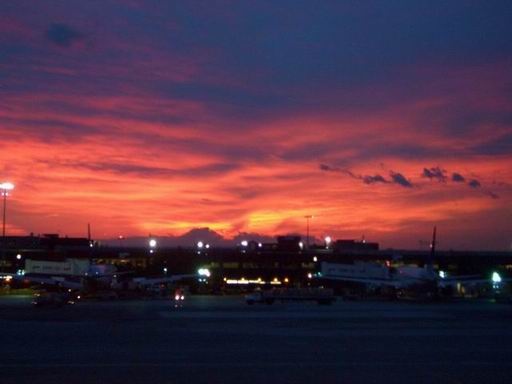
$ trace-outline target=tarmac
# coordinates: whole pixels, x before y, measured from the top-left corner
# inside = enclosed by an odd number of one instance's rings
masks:
[[[83,302],[61,308],[35,308],[30,305],[30,297],[11,297],[0,297],[0,383],[224,383],[512,383],[512,305],[485,301],[471,301],[432,303],[361,301],[357,302],[339,300],[331,306],[323,306],[312,303],[292,303],[248,306],[241,296],[193,296],[186,299],[182,307],[174,307],[174,300],[158,300]]]

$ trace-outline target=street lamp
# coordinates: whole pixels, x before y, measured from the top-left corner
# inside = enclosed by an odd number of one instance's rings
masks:
[[[153,254],[155,251],[156,246],[157,248],[157,240],[153,238],[152,238],[149,240],[150,254]]]
[[[3,216],[2,237],[2,256],[6,255],[5,254],[6,246],[5,236],[6,238],[6,215],[7,197],[10,191],[14,189],[14,184],[13,184],[9,182],[4,182],[0,184],[0,190],[3,197]]]
[[[7,197],[9,193],[9,191],[14,189],[14,185],[13,184],[8,182],[5,182],[0,184],[0,188],[3,198],[3,219],[2,236],[5,241],[6,221],[6,211]]]
[[[309,221],[315,216],[311,215],[307,215],[303,217],[306,219],[307,223],[307,233],[306,246],[308,250],[309,248]]]
[[[210,277],[211,275],[211,273],[209,269],[207,268],[201,268],[199,269],[198,270],[198,274],[199,276]]]
[[[332,238],[330,236],[326,236],[324,240],[325,240],[325,244],[327,250],[328,249],[332,241]]]
[[[496,284],[498,284],[502,282],[502,279],[498,272],[493,272],[492,277],[492,282]]]

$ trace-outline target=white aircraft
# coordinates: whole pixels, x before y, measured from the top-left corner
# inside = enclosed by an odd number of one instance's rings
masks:
[[[424,268],[412,266],[402,266],[395,268],[389,267],[376,263],[371,263],[357,262],[353,264],[342,264],[321,262],[321,272],[319,276],[323,279],[332,280],[361,283],[374,286],[386,286],[398,289],[403,289],[421,285],[434,285],[440,288],[443,288],[451,286],[455,287],[458,283],[487,284],[491,282],[502,282],[501,278],[495,271],[492,280],[480,278],[478,275],[456,276],[449,276],[443,271],[436,272],[427,265]]]
[[[176,282],[188,278],[194,278],[200,276],[200,274],[190,274],[174,275],[150,278],[146,277],[128,277],[121,280],[121,275],[126,275],[133,272],[126,272],[118,271],[114,265],[102,264],[91,264],[86,260],[68,259],[62,262],[42,261],[29,260],[26,260],[25,268],[27,273],[23,274],[11,274],[4,277],[10,280],[22,281],[42,287],[53,287],[62,288],[84,292],[93,291],[127,291]]]
[[[428,291],[433,294],[437,294],[439,290],[447,288],[460,289],[461,286],[479,286],[491,284],[495,288],[510,279],[502,279],[498,273],[494,272],[491,279],[485,279],[478,275],[452,276],[448,276],[446,272],[442,271],[435,271],[432,262],[435,254],[436,240],[436,228],[434,226],[430,257],[424,267],[410,266],[405,266],[393,267],[377,263],[357,262],[353,264],[343,264],[322,262],[319,278],[327,280],[358,283],[376,288],[383,287],[393,288],[397,290],[409,290]]]

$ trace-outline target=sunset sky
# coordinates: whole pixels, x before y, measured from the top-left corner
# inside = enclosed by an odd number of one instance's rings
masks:
[[[180,235],[194,228],[208,227],[229,239],[241,232],[268,235],[306,232],[305,215],[313,215],[310,232],[317,237],[362,238],[381,242],[384,247],[425,248],[434,224],[438,226],[439,248],[511,250],[512,238],[512,1],[176,1],[16,1],[0,2],[0,181],[12,181],[17,187],[8,198],[8,234],[47,233],[84,237],[90,222],[96,239],[123,236]]]

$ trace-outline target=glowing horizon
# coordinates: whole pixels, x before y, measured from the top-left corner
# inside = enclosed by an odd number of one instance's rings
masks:
[[[511,42],[507,17],[511,7],[499,10],[483,5],[471,7],[443,5],[456,8],[459,19],[422,12],[421,7],[406,3],[381,10],[387,17],[377,19],[371,6],[270,4],[234,4],[208,8],[195,3],[151,5],[136,1],[123,4],[112,1],[101,6],[101,12],[87,3],[31,3],[30,8],[12,3],[0,5],[0,51],[4,53],[0,108],[0,177],[17,185],[8,198],[8,234],[51,233],[73,236],[84,235],[90,222],[97,238],[180,235],[192,229],[207,227],[230,239],[242,231],[268,236],[305,232],[305,215],[314,215],[310,233],[319,238],[366,238],[386,246],[419,247],[420,241],[428,241],[434,224],[440,231],[440,249],[512,249],[512,103]],[[487,24],[476,17],[483,14],[493,23]],[[464,39],[450,26],[455,22]]]

